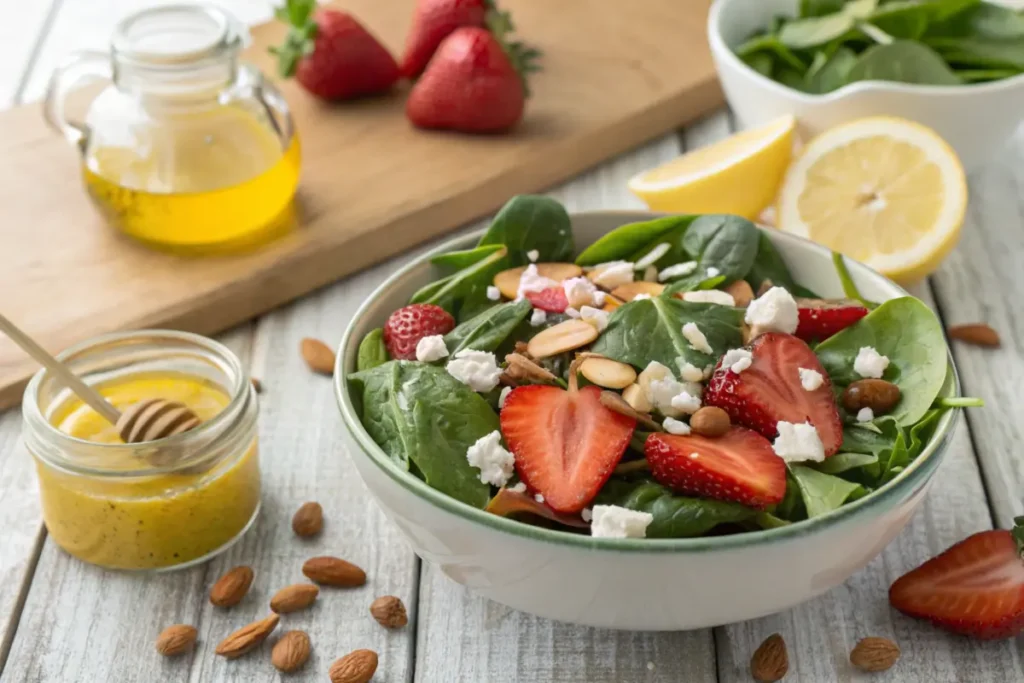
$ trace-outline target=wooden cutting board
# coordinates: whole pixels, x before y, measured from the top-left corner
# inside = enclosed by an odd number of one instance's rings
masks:
[[[283,85],[304,144],[300,203],[304,223],[299,231],[255,253],[235,257],[183,258],[151,251],[117,235],[102,222],[82,190],[77,152],[44,125],[38,104],[0,113],[0,310],[54,352],[99,333],[143,327],[171,327],[212,334],[491,212],[514,194],[541,190],[721,106],[722,99],[706,42],[705,25],[710,0],[502,0],[516,19],[521,36],[544,51],[543,70],[530,81],[533,93],[524,122],[513,134],[493,138],[415,131],[404,118],[404,88],[388,97],[348,104],[324,105],[289,83]],[[409,24],[413,0],[349,0],[343,3],[398,54]],[[5,338],[0,338],[0,408],[17,403],[25,381],[38,368]],[[256,26],[247,57],[272,74],[267,48],[283,35],[282,25]]]

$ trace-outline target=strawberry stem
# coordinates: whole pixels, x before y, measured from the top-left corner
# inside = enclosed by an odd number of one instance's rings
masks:
[[[942,397],[935,400],[933,406],[941,408],[956,408],[979,407],[984,407],[984,400],[980,398],[968,397]]]
[[[539,50],[513,39],[512,35],[515,31],[515,27],[509,12],[499,10],[491,0],[487,4],[488,8],[485,21],[487,27],[495,38],[502,46],[513,66],[520,76],[526,96],[530,96],[527,75],[541,70],[537,61],[542,54]]]
[[[568,372],[568,390],[570,394],[575,394],[578,390],[578,376],[580,367],[586,358],[584,355],[579,355],[571,362]]]
[[[316,6],[316,0],[286,0],[285,5],[275,10],[275,17],[290,26],[282,46],[271,46],[268,50],[278,58],[278,72],[284,79],[293,76],[300,60],[312,53],[317,32],[317,25],[312,17]]]

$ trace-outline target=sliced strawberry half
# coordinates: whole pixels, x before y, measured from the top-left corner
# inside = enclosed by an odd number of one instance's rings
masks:
[[[985,639],[1010,638],[1024,631],[1024,566],[1019,547],[1010,531],[992,530],[974,534],[896,580],[888,591],[891,606],[910,616],[928,620],[937,626],[958,633]]]
[[[563,287],[559,286],[549,288],[536,292],[528,292],[524,295],[532,303],[534,307],[548,312],[557,313],[564,313],[569,306],[569,303]]]
[[[635,427],[635,420],[611,411],[600,402],[600,389],[594,385],[577,390],[571,381],[569,391],[546,385],[519,386],[509,394],[500,415],[501,431],[509,448],[514,455],[516,471],[531,491],[540,493],[549,507],[560,513],[577,513],[590,503],[613,472],[629,443]]]
[[[734,425],[722,437],[710,438],[692,434],[684,436],[659,433],[650,434],[645,443],[645,454],[655,480],[677,491],[720,500],[737,502],[751,507],[762,508],[782,501],[786,490],[786,464],[774,451],[770,442],[755,431]]]
[[[739,375],[719,361],[704,393],[704,403],[725,409],[735,423],[750,427],[771,440],[777,436],[777,422],[782,421],[794,423],[809,422],[814,425],[823,444],[826,457],[835,454],[842,443],[842,425],[829,378],[815,354],[805,342],[792,335],[773,332],[759,335],[747,348],[752,353],[752,364]],[[798,371],[802,368],[819,372],[824,379],[821,386],[811,392],[803,388]]]
[[[859,301],[848,299],[839,299],[833,300],[821,299],[799,298],[797,300],[799,319],[798,326],[795,335],[805,341],[824,340],[855,323],[866,315],[870,311]]]
[[[386,321],[383,330],[383,338],[391,359],[414,360],[416,357],[416,348],[419,340],[427,336],[448,334],[455,326],[455,320],[449,313],[439,306],[431,304],[411,304],[394,311]]]

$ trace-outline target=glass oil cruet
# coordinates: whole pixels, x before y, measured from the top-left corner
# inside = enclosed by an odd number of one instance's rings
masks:
[[[276,88],[255,67],[238,61],[246,30],[235,18],[213,4],[197,3],[153,7],[124,18],[115,29],[110,52],[80,52],[56,70],[50,82],[44,106],[47,122],[80,150],[85,188],[110,224],[131,237],[161,249],[197,254],[231,251],[258,245],[290,229],[295,223],[294,198],[299,176],[300,149],[288,106]],[[82,121],[71,121],[64,110],[71,89],[96,81],[108,82],[89,103]]]

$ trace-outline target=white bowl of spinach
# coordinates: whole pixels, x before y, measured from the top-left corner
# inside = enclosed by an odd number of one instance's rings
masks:
[[[1024,15],[1018,10],[977,0],[715,0],[709,19],[708,30],[712,53],[728,100],[744,128],[787,114],[795,114],[806,132],[814,134],[852,119],[876,115],[889,115],[916,120],[936,130],[958,153],[968,170],[988,161],[1018,126],[1024,98]]]
[[[858,262],[837,271],[832,254],[818,245],[732,217],[667,217],[641,212],[599,212],[570,215],[550,199],[521,196],[505,207],[489,230],[453,239],[395,274],[368,298],[350,323],[339,350],[334,382],[343,420],[355,442],[348,452],[371,493],[419,554],[455,580],[496,601],[546,617],[598,626],[637,629],[698,628],[751,618],[787,608],[835,586],[872,559],[899,532],[922,501],[954,428],[958,385],[939,323],[927,308],[896,285]],[[820,463],[788,466],[786,499],[766,510],[676,493],[655,481],[641,467],[621,469],[606,482],[595,501],[652,514],[646,538],[594,538],[583,515],[496,514],[492,504],[503,491],[482,482],[465,458],[468,447],[500,424],[496,392],[478,394],[446,373],[445,362],[389,361],[377,333],[392,312],[423,296],[437,300],[458,318],[451,344],[467,339],[500,356],[535,333],[512,301],[496,303],[479,298],[497,269],[547,261],[584,260],[598,242],[599,257],[637,258],[668,242],[658,269],[691,259],[724,275],[712,287],[724,287],[729,280],[748,279],[756,290],[765,278],[799,293],[834,298],[854,295],[881,304],[855,324],[816,347],[837,391],[852,381],[849,370],[861,346],[872,345],[892,360],[885,377],[902,387],[902,402],[868,426],[855,426],[846,414],[841,452]],[[475,258],[496,253],[479,247],[499,243],[508,249],[500,264],[474,271]],[[639,314],[648,303],[639,299],[612,312],[612,323]],[[685,238],[691,226],[720,225],[697,240]],[[622,462],[643,460],[633,445]],[[566,364],[548,366],[565,381]],[[662,306],[650,306],[654,318],[664,313]]]

